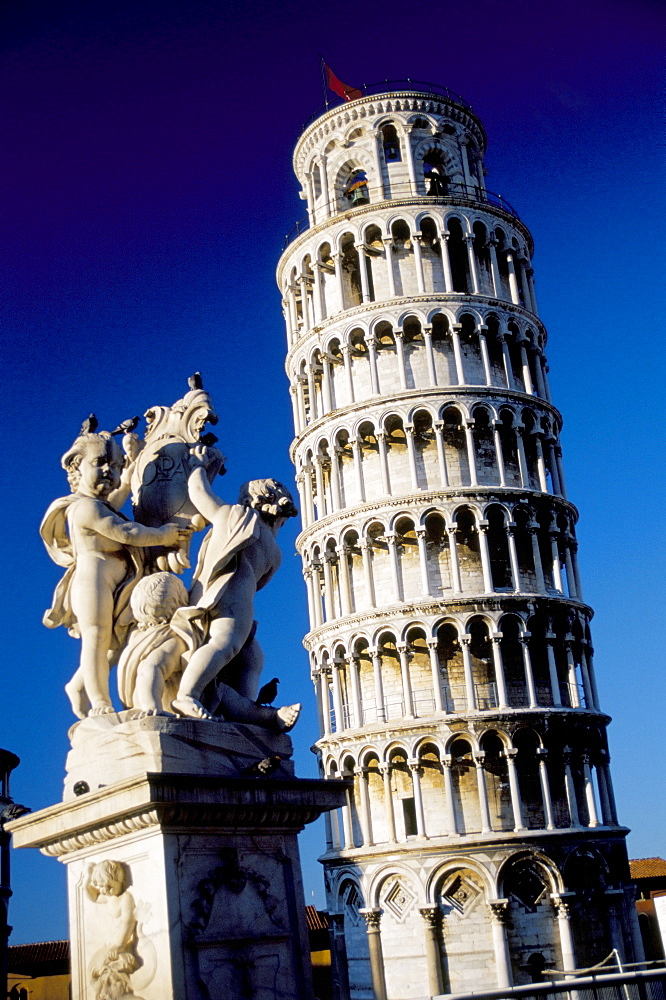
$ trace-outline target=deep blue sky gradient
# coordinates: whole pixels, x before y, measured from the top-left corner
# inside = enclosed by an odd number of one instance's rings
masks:
[[[658,403],[666,361],[657,295],[664,278],[659,258],[664,222],[660,92],[664,26],[661,5],[640,0],[563,0],[559,2],[468,0],[416,6],[393,0],[356,5],[303,3],[107,0],[54,3],[8,0],[2,6],[2,173],[5,276],[3,356],[5,567],[2,745],[23,758],[13,783],[15,797],[36,809],[59,801],[71,716],[61,687],[77,665],[77,642],[40,624],[59,574],[40,543],[37,526],[49,501],[68,492],[59,459],[92,409],[106,428],[154,403],[171,403],[184,391],[187,374],[200,369],[221,415],[219,436],[230,470],[218,487],[230,499],[246,478],[274,474],[291,484],[291,413],[283,364],[286,341],[274,273],[284,235],[304,212],[290,162],[301,124],[323,103],[318,52],[349,85],[406,77],[432,81],[462,93],[484,122],[489,137],[488,186],[512,202],[535,236],[537,297],[548,330],[553,398],[564,414],[564,462],[570,496],[582,512],[578,531],[585,598],[596,608],[593,633],[602,706],[615,718],[609,736],[620,816],[631,828],[631,856],[666,855],[664,775],[663,566],[663,415]],[[267,676],[280,675],[284,700],[304,699],[307,713],[295,732],[298,773],[313,776],[314,706],[301,639],[306,627],[306,602],[292,524],[283,532],[284,569],[259,599],[260,638],[267,652]],[[63,867],[24,850],[13,857],[12,943],[67,936]],[[301,838],[308,899],[324,904],[317,855],[323,833],[317,827]]]

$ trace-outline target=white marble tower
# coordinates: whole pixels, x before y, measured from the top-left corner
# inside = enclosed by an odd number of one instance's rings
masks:
[[[566,497],[559,439],[561,416],[550,400],[545,354],[546,330],[538,316],[532,277],[532,237],[511,206],[484,186],[484,127],[463,99],[439,88],[401,83],[327,110],[304,128],[293,158],[309,217],[290,236],[278,267],[288,338],[287,363],[297,432],[292,448],[304,520],[299,540],[312,624],[306,637],[322,730],[316,748],[324,775],[354,778],[346,807],[331,814],[324,862],[329,908],[347,955],[349,984],[339,964],[339,993],[357,998],[407,998],[530,982],[544,968],[566,970],[599,962],[615,947],[627,962],[640,956],[625,847],[626,828],[618,825],[610,779],[606,727],[595,684],[589,623],[593,612],[584,602],[577,562],[576,509]]]

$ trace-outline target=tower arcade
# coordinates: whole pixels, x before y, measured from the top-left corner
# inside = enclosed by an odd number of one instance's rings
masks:
[[[508,203],[484,187],[485,132],[469,105],[448,91],[403,82],[330,109],[304,128],[293,161],[307,205],[308,220],[292,234],[277,267],[288,337],[287,363],[296,433],[292,448],[304,524],[298,542],[308,594],[310,629],[306,637],[322,732],[316,746],[323,775],[353,780],[346,807],[328,817],[324,865],[329,910],[346,949],[351,997],[406,998],[531,982],[544,968],[565,970],[591,965],[616,948],[627,962],[640,956],[625,845],[626,828],[618,825],[610,777],[606,727],[595,684],[590,622],[577,565],[576,510],[566,494],[559,437],[562,418],[550,399],[545,352],[547,335],[535,305],[531,234]]]

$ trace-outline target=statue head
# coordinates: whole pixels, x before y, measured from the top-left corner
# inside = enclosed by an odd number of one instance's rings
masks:
[[[125,460],[123,453],[113,437],[107,432],[81,434],[77,437],[68,451],[62,456],[61,463],[66,472],[71,491],[95,498],[105,498],[119,486],[121,473]]]
[[[181,579],[173,573],[167,572],[158,572],[142,578],[132,592],[130,602],[132,611],[138,623],[138,627],[144,629],[150,626],[168,623],[177,609],[186,606],[189,602],[188,593]]]
[[[240,488],[238,504],[257,510],[269,524],[273,524],[277,518],[285,519],[297,515],[298,511],[289,490],[285,486],[275,479],[258,479],[246,483]]]
[[[100,895],[120,896],[126,887],[126,878],[125,867],[121,862],[106,860],[95,864],[90,874],[90,884]]]

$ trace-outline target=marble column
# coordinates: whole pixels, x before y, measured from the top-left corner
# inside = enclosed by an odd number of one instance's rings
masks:
[[[514,748],[504,750],[504,756],[507,763],[507,770],[509,782],[511,803],[514,820],[514,832],[524,831],[526,828],[523,817],[520,791],[515,761],[518,751]]]
[[[386,713],[384,703],[384,697],[382,675],[382,664],[381,653],[378,647],[368,647],[368,652],[372,658],[374,686],[377,720],[382,722],[386,721]]]
[[[433,692],[435,711],[440,712],[444,710],[442,695],[440,667],[438,651],[438,640],[434,638],[427,640],[428,644],[430,660]]]
[[[572,892],[551,894],[551,899],[556,910],[559,931],[563,970],[568,973],[576,969],[575,949],[570,921],[570,901],[576,894]]]
[[[453,759],[451,755],[445,755],[442,759],[443,770],[442,771],[445,790],[445,803],[446,831],[449,836],[456,836],[458,835],[455,812],[454,789],[452,771],[453,763]]]
[[[506,925],[509,901],[505,899],[489,900],[487,904],[491,912],[491,927],[495,957],[497,984],[499,988],[512,986],[512,979],[510,955],[506,931]]]
[[[424,922],[426,963],[428,976],[428,991],[431,996],[438,996],[444,993],[444,979],[441,959],[440,936],[441,919],[442,915],[439,907],[435,903],[418,908]]]
[[[363,908],[358,911],[365,918],[368,943],[374,1000],[388,1000],[387,994],[380,925],[382,911],[378,908]]]
[[[548,750],[542,747],[538,747],[536,753],[538,760],[540,784],[546,829],[551,830],[555,829],[553,813],[547,762]]]
[[[434,427],[441,486],[445,489],[449,487],[448,471],[446,459],[443,433],[444,425],[442,421],[435,421]]]
[[[363,539],[360,544],[361,549],[363,569],[367,603],[370,608],[376,606],[372,568],[372,543],[366,539]]]
[[[406,439],[410,472],[411,486],[413,491],[416,492],[420,490],[416,460],[415,431],[414,425],[409,423],[405,423],[404,428]]]
[[[501,641],[503,637],[502,632],[494,632],[491,636],[491,641],[494,669],[497,690],[498,708],[505,709],[509,707],[508,696],[506,686],[504,668],[501,650]]]
[[[386,762],[379,763],[379,770],[383,778],[385,816],[387,828],[387,837],[389,843],[396,843],[395,815],[394,816],[391,780],[390,764]]]
[[[423,327],[423,333],[426,357],[428,376],[428,387],[431,388],[437,386],[437,380],[432,338],[432,326],[427,325]]]
[[[418,758],[411,758],[407,761],[411,773],[414,796],[415,811],[418,837],[427,838],[425,823],[425,818],[421,780],[422,769]]]
[[[385,495],[390,496],[391,492],[386,435],[385,431],[379,430],[375,433],[378,445],[380,463],[380,467],[382,483],[382,489]]]
[[[474,755],[474,762],[476,770],[477,784],[481,822],[481,833],[487,833],[491,832],[492,828],[490,817],[488,797],[484,768],[485,754],[481,752]]]
[[[360,817],[363,839],[363,846],[372,846],[374,842],[373,839],[367,769],[364,766],[354,767],[354,774],[358,782],[360,806]]]
[[[405,718],[413,718],[414,714],[412,690],[411,686],[409,665],[410,659],[410,653],[407,643],[397,643],[397,650],[399,654],[400,661],[403,702],[403,713]]]

